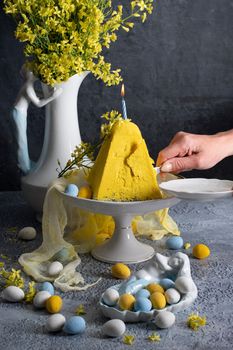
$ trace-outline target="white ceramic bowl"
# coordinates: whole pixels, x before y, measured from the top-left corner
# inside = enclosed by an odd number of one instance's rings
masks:
[[[197,288],[191,276],[190,268],[190,264],[188,256],[184,253],[178,252],[169,257],[164,256],[158,253],[154,257],[143,269],[143,271],[146,271],[150,277],[148,280],[148,284],[152,282],[159,282],[159,280],[164,278],[166,272],[173,274],[175,274],[177,278],[183,276],[188,277],[193,284],[193,289],[191,292],[181,295],[181,298],[179,302],[175,304],[166,306],[165,308],[160,310],[154,309],[148,312],[136,311],[138,312],[126,310],[122,311],[116,307],[109,306],[103,303],[103,293],[99,302],[100,308],[104,316],[111,319],[120,319],[126,322],[139,322],[141,321],[146,322],[152,320],[157,314],[166,310],[167,311],[175,312],[180,311],[186,308],[193,303],[197,296]],[[112,288],[118,291],[121,287],[124,282],[111,287]],[[178,265],[175,264],[176,260]]]

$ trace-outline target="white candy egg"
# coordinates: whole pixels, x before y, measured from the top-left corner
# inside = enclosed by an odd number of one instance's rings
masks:
[[[165,295],[167,302],[167,303],[171,304],[175,304],[179,302],[181,297],[180,293],[174,288],[170,288],[166,290]]]
[[[175,286],[178,291],[185,294],[185,293],[192,292],[195,288],[195,286],[191,278],[183,276],[179,277],[178,277],[175,282]]]
[[[137,271],[135,275],[137,278],[138,279],[145,279],[149,281],[152,279],[152,278],[148,272],[142,269],[142,270]]]
[[[169,328],[175,323],[175,316],[172,312],[166,311],[162,311],[156,316],[154,322],[156,326],[162,329]]]
[[[108,321],[103,325],[103,326],[102,330],[104,335],[111,337],[119,337],[124,334],[124,333],[126,329],[125,323],[122,320],[118,319],[113,319]]]
[[[119,298],[119,294],[118,291],[112,288],[108,288],[110,289],[107,289],[103,295],[103,300],[105,304],[109,306],[113,306],[117,304]]]
[[[33,300],[33,305],[37,308],[41,308],[45,307],[45,304],[47,300],[48,299],[52,296],[51,295],[48,291],[39,291],[35,296]]]
[[[34,227],[26,227],[22,228],[18,233],[18,237],[21,239],[26,240],[31,240],[35,239],[37,233]]]
[[[58,261],[55,261],[51,263],[48,268],[48,273],[51,277],[54,276],[58,275],[63,269],[63,265]]]
[[[65,323],[66,319],[65,318],[62,314],[58,313],[50,316],[47,320],[46,325],[46,329],[50,332],[55,332],[60,331],[63,327]]]
[[[18,302],[23,300],[25,295],[23,290],[21,288],[14,286],[7,286],[3,291],[2,295],[4,299],[10,302]]]

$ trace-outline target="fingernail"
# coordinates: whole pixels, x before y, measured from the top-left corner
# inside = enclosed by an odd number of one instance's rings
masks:
[[[156,172],[156,174],[159,174],[161,170],[160,167],[156,166],[155,168]]]
[[[161,171],[164,172],[171,172],[172,170],[172,164],[170,163],[166,163],[161,166]]]

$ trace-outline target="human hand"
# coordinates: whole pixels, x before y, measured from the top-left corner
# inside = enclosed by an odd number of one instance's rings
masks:
[[[201,135],[179,132],[175,135],[170,144],[159,153],[156,166],[161,166],[161,172],[170,172],[177,173],[194,169],[206,169],[211,168],[227,156],[233,155],[233,130],[228,131],[212,135]]]

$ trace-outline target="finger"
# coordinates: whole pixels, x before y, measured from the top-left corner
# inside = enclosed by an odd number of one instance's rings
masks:
[[[182,157],[177,157],[167,160],[169,161],[164,162],[161,168],[161,171],[164,172],[181,173],[179,172],[188,171],[194,169],[198,169],[200,163],[199,158],[201,158],[197,155],[190,155],[192,156]]]
[[[156,162],[156,166],[160,166],[165,162],[170,159],[173,158],[177,157],[183,151],[181,146],[179,145],[181,144],[173,143],[175,144],[170,144],[165,148],[161,151],[160,151]]]

